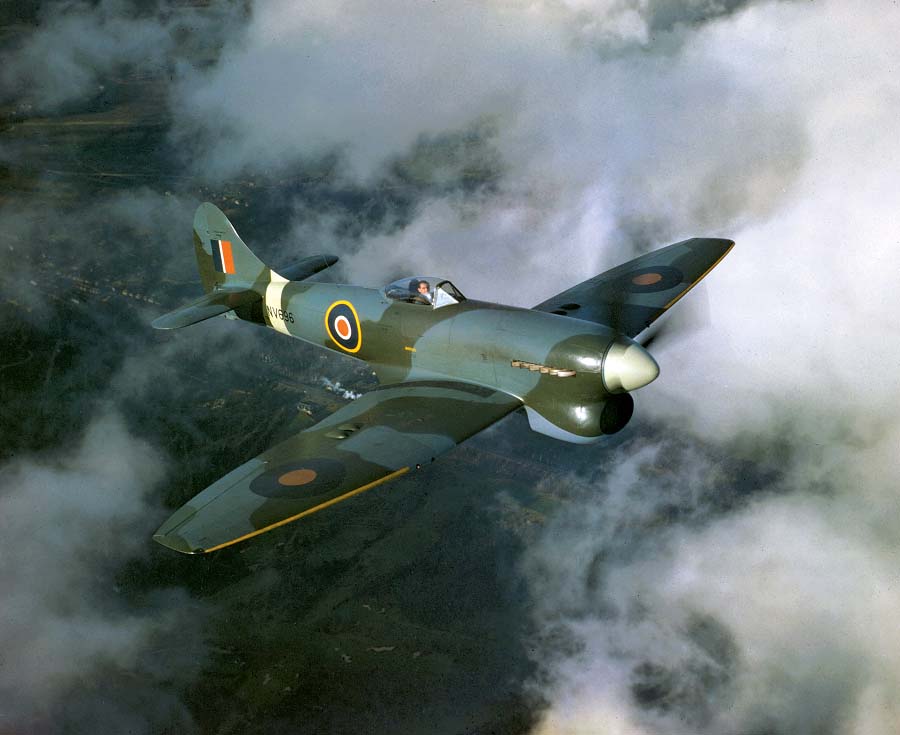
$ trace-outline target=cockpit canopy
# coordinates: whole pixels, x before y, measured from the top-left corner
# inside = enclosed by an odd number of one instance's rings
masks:
[[[449,280],[433,277],[407,277],[395,281],[387,285],[384,290],[384,294],[388,299],[426,306],[430,306],[435,309],[465,301],[465,297]]]

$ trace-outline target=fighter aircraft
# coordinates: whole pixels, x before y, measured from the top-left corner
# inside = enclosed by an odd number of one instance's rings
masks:
[[[695,285],[734,247],[730,239],[693,238],[651,252],[585,281],[529,309],[468,299],[445,278],[412,276],[376,289],[304,280],[338,261],[331,255],[314,255],[277,274],[248,249],[222,211],[206,202],[197,209],[193,226],[194,247],[205,296],[152,322],[157,329],[183,328],[218,315],[248,321],[368,363],[380,385],[322,420],[242,464],[191,499],[161,526],[153,538],[167,547],[189,554],[212,552],[272,530],[417,469],[512,412],[523,408],[532,430],[567,442],[590,443],[624,428],[633,414],[632,392],[655,380],[659,365],[636,339]]]

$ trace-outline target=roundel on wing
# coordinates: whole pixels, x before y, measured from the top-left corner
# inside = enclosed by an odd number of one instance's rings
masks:
[[[328,309],[325,316],[325,326],[329,336],[341,349],[354,354],[360,349],[362,340],[361,330],[358,316],[352,304],[347,301],[339,301],[332,304]]]
[[[642,293],[662,291],[675,287],[683,282],[683,275],[681,271],[671,266],[652,266],[633,270],[623,277],[623,286],[626,291],[634,293]]]
[[[272,467],[253,479],[248,488],[257,495],[270,498],[300,498],[306,496],[317,496],[338,488],[345,476],[345,468],[339,461],[325,458],[308,458]]]

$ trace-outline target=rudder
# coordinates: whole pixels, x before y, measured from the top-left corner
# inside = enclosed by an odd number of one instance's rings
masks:
[[[193,227],[195,252],[201,281],[205,292],[209,293],[220,287],[254,289],[264,288],[270,281],[281,278],[253,254],[241,239],[228,219],[220,209],[207,201],[196,209]]]

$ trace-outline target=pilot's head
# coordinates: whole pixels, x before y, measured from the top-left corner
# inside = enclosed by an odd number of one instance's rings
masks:
[[[417,292],[424,295],[429,293],[430,289],[429,283],[423,280],[418,282]]]

